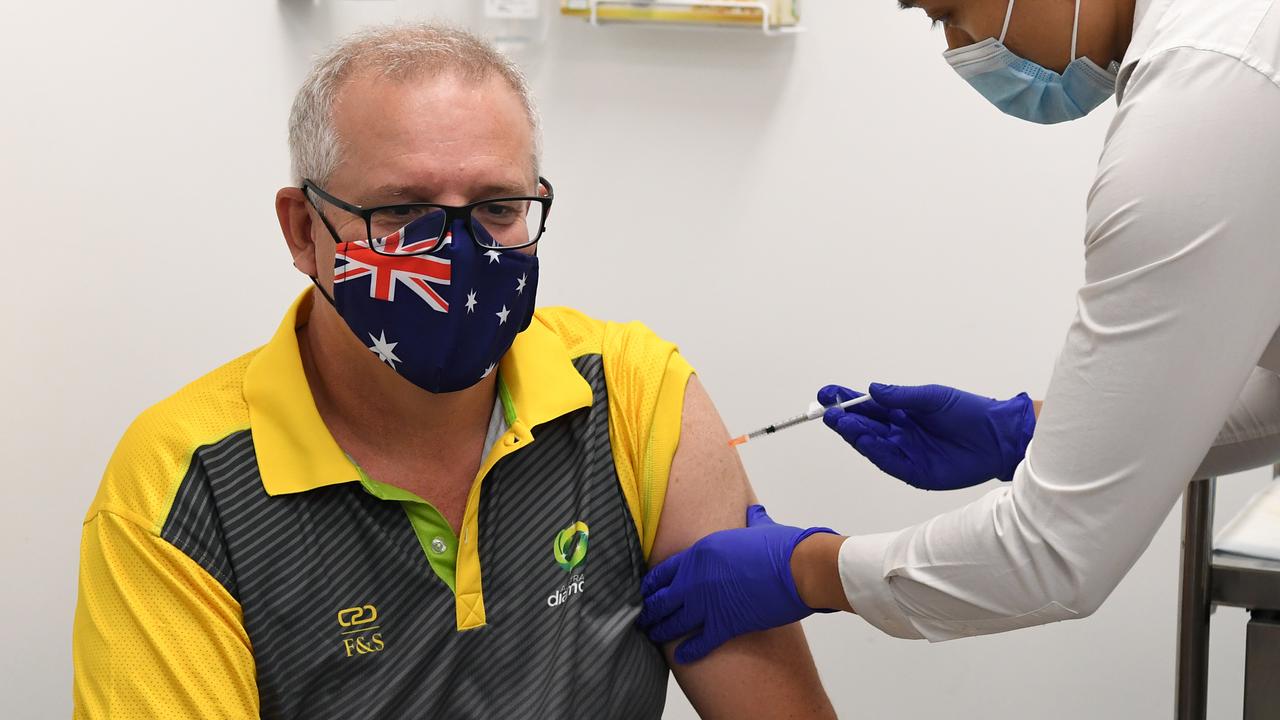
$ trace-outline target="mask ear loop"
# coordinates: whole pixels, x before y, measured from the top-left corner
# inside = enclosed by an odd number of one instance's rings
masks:
[[[313,276],[309,276],[309,278],[313,283],[313,284],[320,293],[336,311],[337,307],[335,300],[331,294],[325,290],[325,288],[319,283],[317,278]]]
[[[340,246],[343,244],[338,234],[312,197],[310,191],[305,187],[302,188],[304,196],[320,218],[322,222],[335,240],[336,245]],[[337,306],[334,298],[318,281],[316,276],[307,275],[313,284],[320,292],[325,299],[337,310]],[[346,254],[344,249],[341,256],[346,261]]]
[[[1075,61],[1076,57],[1078,29],[1081,0],[1076,0],[1075,5],[1072,33],[1071,50],[1071,62]]]
[[[999,38],[999,42],[1003,44],[1010,23],[1011,15],[1014,5],[1014,0],[1009,0],[1004,18],[1001,32]],[[1077,1],[1077,12],[1078,10],[1078,0]]]

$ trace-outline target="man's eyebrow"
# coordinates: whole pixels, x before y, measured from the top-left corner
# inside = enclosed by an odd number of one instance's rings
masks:
[[[479,189],[478,199],[502,197],[508,197],[527,196],[531,194],[527,187],[521,184],[496,184],[485,186]]]
[[[388,184],[376,188],[370,192],[369,197],[383,199],[398,199],[406,196],[410,194],[403,186],[392,184]]]
[[[423,194],[412,189],[397,184],[387,184],[374,189],[370,194],[369,198],[376,198],[377,204],[385,204],[389,202],[431,202]],[[496,183],[477,188],[474,200],[481,200],[491,198],[527,196],[531,194],[527,187],[521,184],[509,183]]]

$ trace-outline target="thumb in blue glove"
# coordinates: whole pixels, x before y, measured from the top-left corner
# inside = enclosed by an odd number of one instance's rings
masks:
[[[697,661],[734,636],[793,623],[815,612],[802,601],[791,573],[791,556],[796,545],[814,533],[835,533],[828,528],[817,527],[805,529],[776,524],[759,504],[747,509],[747,527],[715,532],[660,563],[647,574],[641,586],[645,604],[636,622],[656,644],[685,638],[675,651],[675,660],[682,664]]]
[[[824,422],[883,471],[921,489],[942,490],[968,487],[995,478],[1008,481],[1023,457],[1036,425],[1033,404],[1025,392],[1003,402],[940,385],[898,386],[871,383],[869,390],[873,400],[846,410],[831,409],[824,416]],[[843,395],[856,396],[854,392],[839,386],[827,386],[818,392],[819,401],[828,405]]]

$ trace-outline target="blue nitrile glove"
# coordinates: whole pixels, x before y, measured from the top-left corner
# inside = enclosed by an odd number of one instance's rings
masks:
[[[789,624],[816,612],[800,599],[791,571],[791,555],[797,544],[814,533],[834,533],[832,529],[819,527],[804,529],[776,524],[761,505],[752,505],[747,512],[747,527],[714,532],[654,567],[643,579],[644,607],[636,622],[655,643],[664,643],[689,635],[675,650],[675,660],[681,664],[697,661],[728,640],[739,635]]]
[[[972,486],[994,478],[1009,482],[1025,453],[1036,423],[1032,402],[1025,392],[1003,402],[940,385],[898,386],[873,383],[868,387],[872,400],[846,409],[827,410],[823,421],[884,472],[915,487],[930,490],[948,490]],[[829,385],[818,391],[818,402],[828,406],[861,395],[841,386]]]

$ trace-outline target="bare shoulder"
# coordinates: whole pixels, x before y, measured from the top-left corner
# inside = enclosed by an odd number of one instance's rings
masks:
[[[702,717],[807,718],[836,717],[816,671],[801,625],[796,624],[736,637],[702,660],[686,665],[675,664],[673,654],[678,641],[664,647],[665,655],[681,688]],[[713,531],[744,526],[747,507],[756,500],[737,451],[729,446],[729,435],[705,387],[693,376],[686,386],[679,444],[672,463],[666,496],[655,542],[649,559],[651,567]]]
[[[708,393],[695,374],[686,386],[679,444],[672,462],[665,501],[657,535],[650,557],[651,566],[692,544],[712,531],[745,526],[745,510],[755,499],[737,450],[728,446],[728,433]]]

